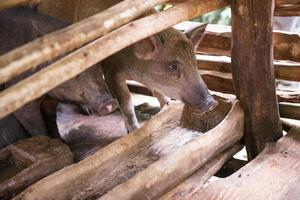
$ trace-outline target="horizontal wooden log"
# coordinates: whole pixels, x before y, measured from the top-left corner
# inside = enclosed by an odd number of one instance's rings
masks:
[[[275,7],[275,12],[277,16],[300,16],[300,0],[276,0]]]
[[[196,49],[196,52],[204,54],[216,55],[229,56],[231,55],[231,32],[221,32],[217,30],[218,26],[214,26],[209,26],[208,31],[203,40]],[[275,31],[273,33],[274,55],[274,59],[279,60],[288,60],[298,62],[300,62],[300,35],[298,34],[285,32]],[[222,26],[221,29],[225,29]]]
[[[206,30],[206,34],[202,41],[196,49],[196,52],[207,55],[212,55],[231,56],[231,26],[212,25],[208,25]],[[279,60],[288,60],[298,62],[300,61],[300,34],[286,32],[280,31],[274,31],[273,33],[274,55],[274,59]],[[175,26],[177,29],[184,30],[197,26],[201,23],[195,22],[185,22]]]
[[[243,136],[239,132],[243,130],[243,113],[240,109],[239,105],[235,104],[227,116],[219,125],[200,137],[196,138],[172,153],[172,154],[162,158],[134,176],[127,181],[117,186],[99,199],[103,200],[110,199],[156,199],[169,189],[179,183],[194,172],[211,159],[239,140]]]
[[[300,92],[298,91],[281,90],[277,90],[277,97],[279,102],[283,102],[296,103],[300,103]]]
[[[287,1],[289,0],[284,1],[280,0],[276,0],[275,6],[275,10],[274,15],[277,16],[300,16],[299,1],[300,0],[295,0]],[[165,4],[171,4],[175,5],[179,3],[185,2],[187,0],[171,0]],[[229,4],[228,6],[230,6]]]
[[[209,184],[202,190],[195,194],[189,200],[211,200],[220,199],[224,200],[241,199],[268,199],[277,200],[288,199],[286,200],[298,199],[300,195],[300,177],[299,173],[300,167],[300,157],[299,153],[300,149],[300,127],[293,127],[287,135],[283,137],[275,143],[268,145],[261,154],[260,154],[252,161],[231,176],[224,179],[220,179]]]
[[[230,62],[230,58],[226,58],[215,56],[206,56],[198,55],[198,69],[203,70],[208,70],[215,71],[223,73],[231,73],[232,69],[232,66]],[[283,62],[283,61],[277,62],[279,61],[275,61],[274,63],[275,75],[276,79],[279,79],[291,81],[300,81],[300,63]]]
[[[183,149],[200,148],[199,151],[203,152],[203,156],[199,157],[197,151],[191,157],[181,155],[180,159],[186,158],[194,160],[193,164],[189,164],[191,173],[197,170],[200,166],[196,167],[199,159],[203,161],[210,158],[209,154],[215,154],[210,151],[206,155],[206,148],[199,147],[213,144],[221,147],[214,150],[221,152],[224,150],[223,145],[229,147],[233,140],[237,141],[242,135],[243,123],[242,112],[236,101],[231,102],[219,100],[219,106],[204,115],[204,119],[194,116],[193,119],[202,124],[206,128],[207,123],[213,123],[217,126],[203,134],[198,131],[180,127],[180,121],[183,110],[183,104],[176,102],[164,107],[161,112],[152,118],[132,134],[126,136],[119,139],[98,151],[93,155],[76,164],[66,168],[42,180],[28,188],[16,198],[24,200],[29,199],[70,199],[96,199],[105,194],[118,185],[129,180],[135,175],[152,165],[168,158],[179,150]],[[179,157],[172,156],[175,162]],[[184,152],[187,156],[191,152]],[[219,143],[219,139],[224,141]],[[200,137],[203,141],[199,142]],[[224,137],[228,139],[223,140]],[[210,141],[208,144],[206,140]]]
[[[58,56],[63,55],[90,42],[136,18],[146,11],[153,8],[156,4],[164,2],[167,0],[146,0],[142,2],[138,0],[126,0],[102,12],[66,28],[35,40],[6,54],[0,56],[0,84],[5,82],[13,77],[22,73],[44,62],[49,61]]]
[[[0,118],[1,118],[13,112],[27,103],[37,98],[64,82],[72,78],[100,61],[126,47],[138,41],[163,30],[166,28],[185,20],[198,16],[199,14],[208,12],[224,5],[223,0],[215,0],[210,2],[210,4],[206,4],[206,2],[197,0],[191,0],[160,13],[156,13],[152,15],[142,18],[130,23],[115,31],[104,36],[85,46],[65,57],[48,67],[7,89],[0,94]],[[146,2],[137,1],[144,5]]]
[[[192,175],[185,180],[177,186],[158,199],[161,200],[188,200],[191,195],[195,192],[201,189],[210,177],[211,178],[222,166],[222,165],[236,153],[241,149],[240,146],[233,146],[221,153],[217,156],[207,163]]]
[[[18,142],[0,150],[0,162],[1,171],[0,190],[0,200],[6,200],[10,199],[32,184],[45,177],[69,165],[73,164],[73,155],[69,147],[65,144],[56,139],[50,139],[45,136],[36,136],[31,138],[19,141]],[[18,169],[17,172],[12,168]]]
[[[1,0],[0,3],[0,10],[14,7],[26,5],[32,5],[38,3],[39,3],[43,0]]]
[[[79,163],[66,168],[57,172],[33,185],[20,194],[16,199],[29,200],[36,198],[45,200],[50,199],[54,199],[59,200],[71,198],[75,200],[84,199],[90,196],[94,196],[93,200],[104,194],[117,185],[144,168],[143,165],[151,163],[158,159],[163,152],[159,153],[162,150],[169,152],[171,150],[165,149],[159,149],[164,147],[160,144],[156,149],[155,144],[159,143],[165,133],[162,129],[169,131],[178,126],[183,106],[182,104],[172,104],[163,108],[161,112],[147,122],[139,129],[132,134],[122,137],[109,145],[101,149],[94,154]],[[170,146],[175,147],[171,144],[176,144],[172,138],[169,138]],[[147,153],[150,159],[146,159]],[[169,128],[164,126],[165,122]]]
[[[300,120],[300,104],[281,103],[279,105],[280,116],[284,118],[286,118]]]

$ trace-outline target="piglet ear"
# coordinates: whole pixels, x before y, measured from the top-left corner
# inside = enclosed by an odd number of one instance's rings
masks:
[[[191,40],[195,47],[196,46],[202,41],[203,37],[204,39],[205,32],[206,26],[207,28],[207,23],[196,27],[194,27],[184,32],[188,39],[189,38]]]
[[[149,60],[153,59],[158,55],[159,55],[163,47],[162,43],[160,39],[157,35],[153,35],[136,43],[133,45],[134,49],[134,52],[137,57],[144,60]]]

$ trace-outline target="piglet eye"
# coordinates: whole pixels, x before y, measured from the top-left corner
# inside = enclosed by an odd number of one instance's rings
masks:
[[[167,69],[170,75],[173,75],[178,77],[176,78],[180,78],[181,74],[179,66],[179,63],[176,61],[169,63],[167,67]]]
[[[178,69],[178,63],[176,62],[171,62],[168,66],[168,70],[173,71],[177,71]]]

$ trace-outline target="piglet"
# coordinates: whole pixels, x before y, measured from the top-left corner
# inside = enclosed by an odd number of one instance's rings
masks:
[[[130,93],[126,84],[126,80],[134,80],[140,82],[150,89],[157,98],[162,106],[168,102],[170,98],[183,101],[184,103],[188,104],[201,111],[205,112],[215,107],[217,103],[210,94],[204,82],[197,71],[197,62],[194,52],[194,48],[202,39],[205,31],[206,25],[187,31],[185,34],[172,28],[167,29],[159,33],[142,40],[120,51],[102,62],[103,73],[108,86],[118,101],[120,109],[123,115],[126,127],[129,133],[139,127],[139,125],[134,111],[134,107],[130,97]]]
[[[117,109],[117,103],[110,93],[102,76],[101,70],[101,66],[98,64],[87,70],[83,73],[62,84],[48,93],[51,97],[64,102],[76,103],[84,114],[98,113],[100,115],[106,115]],[[45,15],[36,12],[29,8],[18,8],[8,10],[0,11],[0,55],[8,52],[30,41],[67,26],[68,24]],[[46,123],[41,112],[41,104],[44,97],[38,99],[29,103],[13,113],[29,134],[31,135],[48,134]],[[4,89],[27,77],[55,61],[53,60],[42,65],[31,71],[25,73],[6,83]]]

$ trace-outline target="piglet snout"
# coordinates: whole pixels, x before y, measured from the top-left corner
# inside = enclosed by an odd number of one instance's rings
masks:
[[[117,101],[115,99],[111,99],[109,100],[100,106],[98,107],[97,111],[99,115],[106,115],[115,111],[118,107]]]

